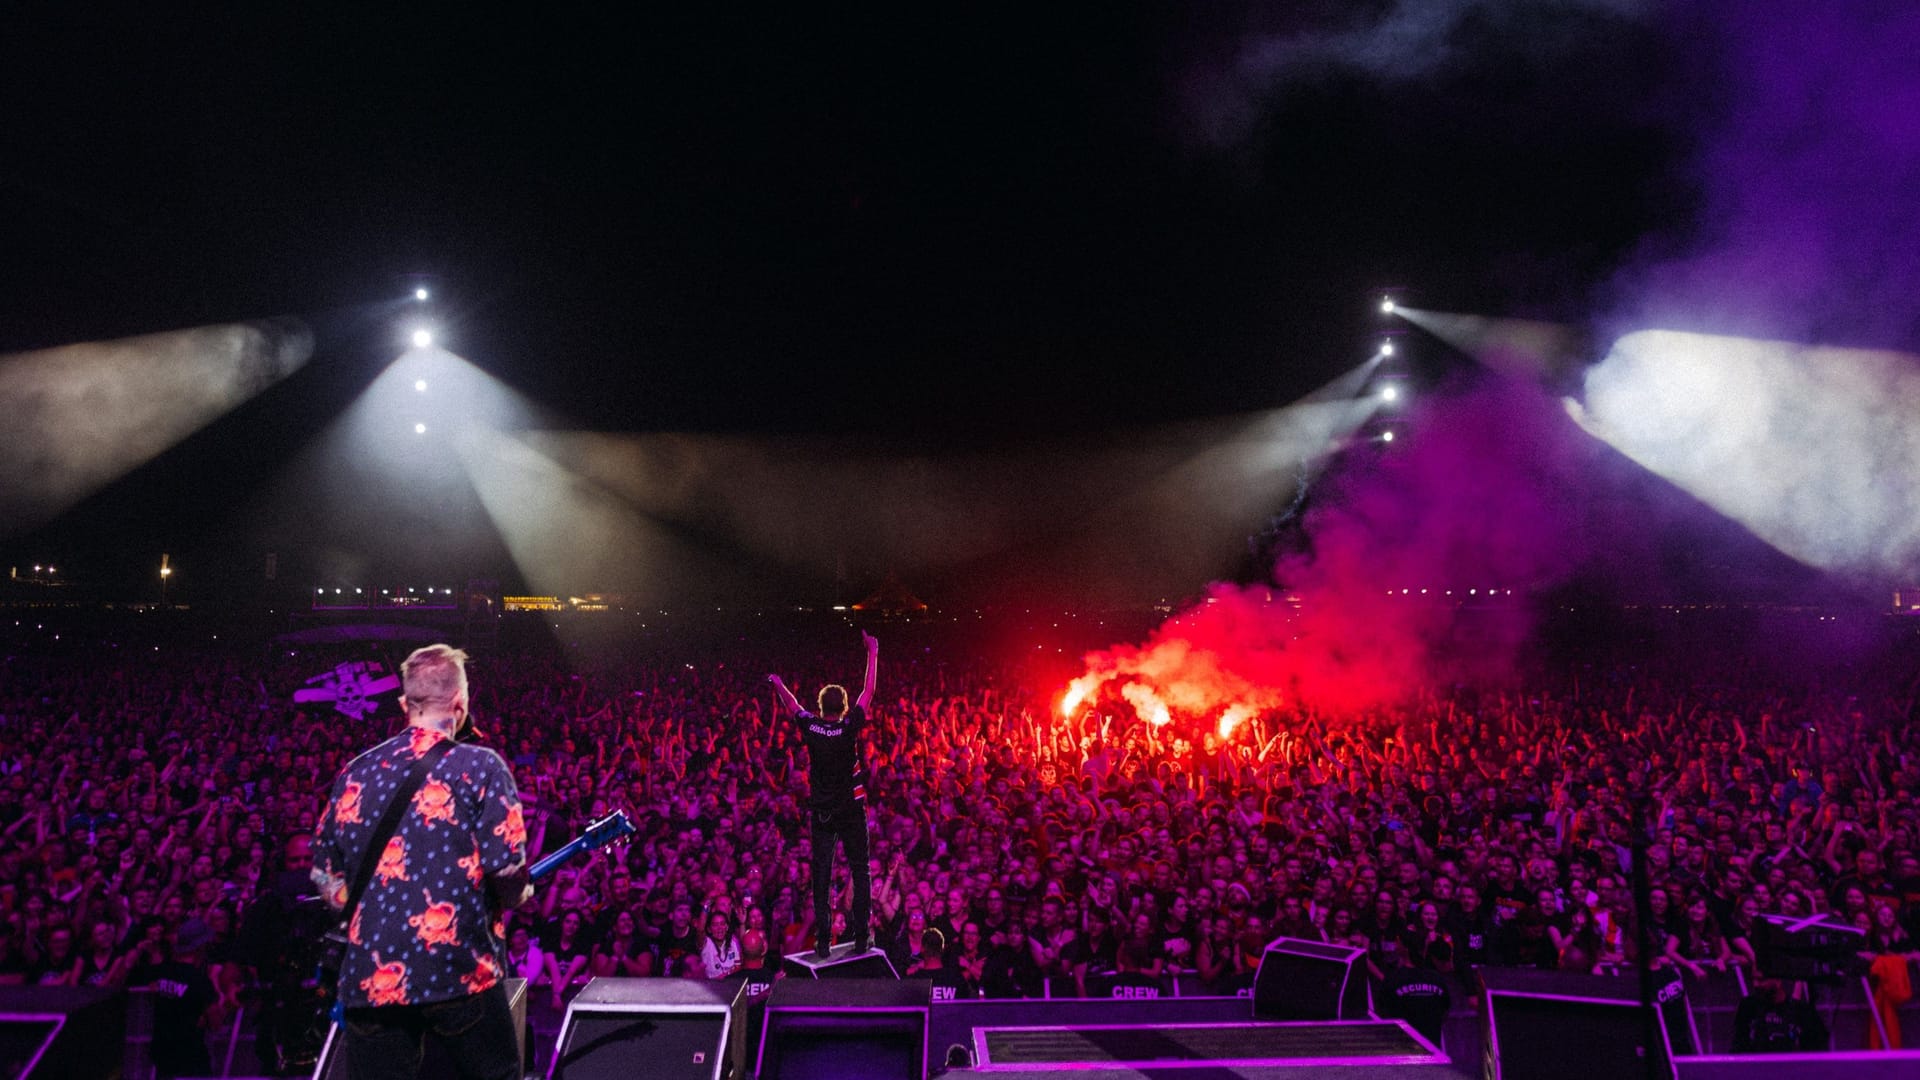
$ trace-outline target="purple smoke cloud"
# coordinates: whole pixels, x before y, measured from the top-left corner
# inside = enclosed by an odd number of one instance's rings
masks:
[[[1853,3],[1807,7],[1727,2],[1697,8],[1674,31],[1689,61],[1672,96],[1695,148],[1689,165],[1702,200],[1690,229],[1648,238],[1636,260],[1615,279],[1613,321],[1621,331],[1645,328],[1694,329],[1834,344],[1911,345],[1920,320],[1920,100],[1914,57],[1920,56],[1920,10],[1909,5]]]

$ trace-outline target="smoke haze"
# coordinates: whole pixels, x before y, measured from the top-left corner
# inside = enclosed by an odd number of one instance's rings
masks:
[[[0,444],[0,534],[13,535],[43,524],[108,483],[134,469],[299,369],[313,353],[313,336],[304,326],[291,323],[252,323],[198,328],[108,342],[78,344],[0,358],[0,415],[6,416],[7,436]]]

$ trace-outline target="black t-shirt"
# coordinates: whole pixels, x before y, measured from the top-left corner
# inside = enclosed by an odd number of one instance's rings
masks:
[[[961,989],[961,980],[957,970],[942,963],[941,967],[921,970],[906,977],[929,979],[933,985],[933,1001],[950,1001],[958,999]]]
[[[1514,886],[1505,888],[1491,882],[1483,893],[1484,907],[1491,912],[1492,922],[1495,928],[1503,927],[1517,918],[1521,911],[1534,903],[1535,895],[1517,881]]]
[[[699,935],[690,924],[686,934],[676,934],[670,925],[662,930],[659,941],[659,951],[664,964],[663,974],[676,976],[681,974],[680,966],[686,956],[699,953]]]
[[[1443,920],[1443,924],[1453,939],[1456,961],[1464,965],[1476,965],[1485,963],[1491,954],[1493,946],[1492,931],[1486,908],[1481,907],[1471,917],[1457,910],[1449,913]]]
[[[1407,1021],[1418,1031],[1437,1043],[1451,1004],[1451,995],[1444,978],[1434,971],[1411,968],[1400,968],[1386,973],[1383,992],[1377,997],[1382,1015]]]
[[[816,808],[837,808],[863,795],[867,776],[858,741],[867,723],[867,714],[862,706],[854,703],[842,717],[826,718],[803,710],[797,717],[809,755],[812,805]]]
[[[561,941],[562,932],[561,919],[556,919],[542,927],[539,937],[542,949],[548,956],[553,956],[563,969],[575,956],[590,957],[599,940],[588,923],[583,922],[570,941],[563,945]]]
[[[81,956],[80,985],[97,987],[106,985],[114,964],[120,959],[117,952],[103,965],[98,962],[96,953],[90,949]]]
[[[154,1019],[151,1049],[153,1063],[163,1076],[183,1075],[207,1075],[213,1070],[200,1021],[217,998],[216,990],[206,972],[197,966],[171,960],[159,964],[136,967],[127,983],[132,988],[149,987],[154,991]]]
[[[1023,938],[1020,946],[1004,945],[993,950],[987,962],[984,981],[986,996],[1000,998],[1037,998],[1043,995],[1043,975],[1033,958],[1027,944]]]

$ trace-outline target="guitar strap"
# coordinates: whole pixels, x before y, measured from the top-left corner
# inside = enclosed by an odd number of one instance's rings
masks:
[[[382,852],[396,830],[404,812],[432,769],[454,745],[453,738],[443,738],[417,760],[409,776],[393,794],[362,858],[345,905],[341,912],[342,926],[349,926],[368,885]]]

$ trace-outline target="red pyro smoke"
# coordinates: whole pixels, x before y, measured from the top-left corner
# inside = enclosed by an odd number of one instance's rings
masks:
[[[1505,675],[1532,625],[1526,604],[1530,592],[1563,579],[1582,559],[1613,509],[1582,493],[1588,486],[1580,476],[1601,452],[1568,422],[1558,404],[1531,388],[1501,383],[1461,394],[1438,395],[1410,428],[1413,435],[1382,454],[1353,449],[1322,482],[1305,524],[1312,552],[1279,560],[1272,586],[1213,585],[1203,600],[1159,627],[1143,645],[1119,645],[1087,655],[1085,673],[1070,684],[1059,705],[1066,716],[1097,702],[1103,707],[1130,706],[1139,719],[1228,734],[1256,714],[1303,709],[1337,715],[1389,705],[1444,680]]]

